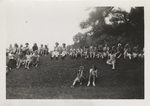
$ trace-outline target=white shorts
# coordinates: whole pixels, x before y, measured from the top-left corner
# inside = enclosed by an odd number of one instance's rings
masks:
[[[67,53],[68,52],[64,51],[60,54],[63,56],[67,55]]]
[[[58,57],[59,53],[58,51],[53,51],[52,56],[53,58],[54,56]]]
[[[137,53],[133,53],[132,55],[134,58],[138,56],[138,54]]]

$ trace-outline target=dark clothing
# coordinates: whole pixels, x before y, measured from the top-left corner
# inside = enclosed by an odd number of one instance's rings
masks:
[[[16,68],[16,60],[14,59],[9,59],[8,63],[7,64],[8,67],[12,69],[12,68]]]
[[[38,49],[38,47],[36,46],[34,46],[32,47],[33,51],[39,50]]]

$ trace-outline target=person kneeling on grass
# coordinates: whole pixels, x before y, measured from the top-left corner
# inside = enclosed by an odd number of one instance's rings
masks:
[[[116,57],[116,53],[112,50],[108,56],[109,59],[108,59],[106,63],[110,65],[112,65],[112,69],[115,69]]]
[[[36,67],[39,65],[39,57],[40,57],[38,53],[38,51],[35,51],[34,55],[33,53],[32,61],[32,65]]]
[[[80,68],[78,72],[77,71],[77,76],[74,81],[71,87],[74,87],[76,83],[76,82],[80,82],[80,86],[82,83],[83,79],[85,79],[84,74],[84,67],[82,66],[80,66]]]
[[[31,52],[27,51],[27,53],[25,57],[26,57],[25,64],[25,70],[26,68],[29,69],[30,64],[32,61],[32,57],[33,55],[29,53]]]
[[[89,78],[87,86],[89,86],[90,85],[91,77],[93,77],[93,86],[95,86],[95,78],[99,77],[97,76],[97,72],[98,70],[95,65],[93,65],[89,72]]]

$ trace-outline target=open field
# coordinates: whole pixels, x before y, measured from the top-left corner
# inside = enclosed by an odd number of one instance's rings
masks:
[[[70,59],[70,57],[65,58],[65,60],[60,60],[62,59],[57,60],[53,59],[52,61],[49,56],[42,56],[40,59],[40,65],[37,67],[32,67],[28,70],[23,68],[25,67],[23,66],[19,69],[14,69],[9,73],[6,76],[6,99],[143,99],[144,97],[144,62],[142,61],[136,61],[125,60],[121,58],[121,59],[117,60],[116,67],[115,71],[111,69],[111,66],[107,65],[105,61],[101,59],[99,60],[93,59],[89,60],[81,59],[83,58],[74,59]],[[96,80],[96,85],[94,88],[91,84],[91,86],[87,87],[88,76],[89,70],[94,63],[98,68],[98,77]],[[85,68],[85,76],[86,78],[81,87],[78,82],[74,88],[69,87],[71,86],[76,76],[77,70],[78,70],[80,65],[83,65]]]

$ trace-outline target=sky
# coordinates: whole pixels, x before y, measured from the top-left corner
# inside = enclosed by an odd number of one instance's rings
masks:
[[[86,5],[85,2],[67,2],[53,1],[49,2],[45,1],[19,1],[11,0],[7,3],[6,14],[6,43],[7,41],[6,47],[9,47],[10,44],[14,45],[14,43],[21,44],[25,45],[26,42],[28,42],[30,47],[32,47],[34,43],[37,43],[39,47],[41,44],[48,45],[50,49],[53,49],[55,42],[58,42],[60,46],[64,43],[67,45],[73,44],[73,36],[80,32],[84,33],[87,30],[82,30],[79,26],[80,22],[87,19],[90,11],[91,10],[87,11],[87,8],[91,6],[90,5]],[[129,11],[129,7],[122,7],[128,11]]]

